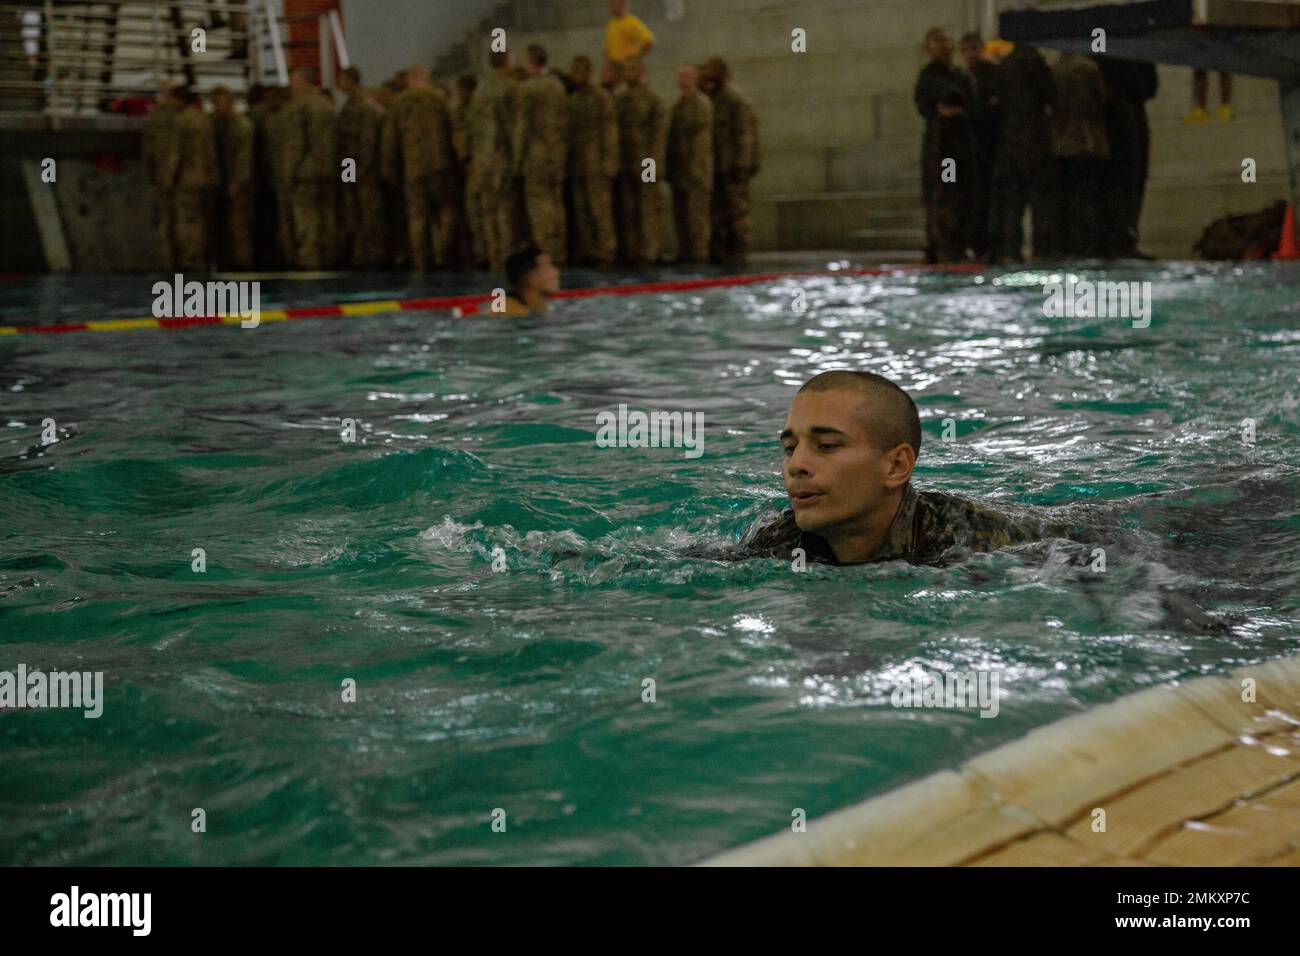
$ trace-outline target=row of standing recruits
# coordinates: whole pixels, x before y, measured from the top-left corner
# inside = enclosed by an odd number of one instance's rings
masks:
[[[723,59],[677,68],[680,97],[671,109],[647,86],[642,62],[607,63],[597,84],[589,58],[575,57],[568,77],[546,70],[546,50],[532,45],[520,70],[513,69],[507,53],[492,53],[488,79],[460,78],[454,105],[418,64],[370,95],[355,68],[342,71],[337,89],[346,99],[338,110],[310,67],[292,71],[289,88],[254,89],[247,116],[236,111],[234,95],[221,87],[211,92],[212,114],[189,89],[165,85],[145,131],[145,172],[157,192],[164,268],[203,272],[215,263],[232,270],[276,268],[502,268],[510,252],[536,245],[557,264],[650,266],[659,262],[664,179],[670,184],[680,263],[744,264],[750,241],[750,181],[759,169],[757,119],[751,104],[731,83]]]
[[[1021,42],[996,64],[984,58],[980,38],[973,33],[961,39],[966,70],[952,66],[952,41],[937,27],[925,36],[930,61],[916,81],[915,103],[926,124],[922,150],[922,191],[926,214],[927,261],[961,261],[970,251],[977,258],[1002,263],[1021,259],[1023,213],[1030,208],[1034,257],[1138,257],[1138,224],[1148,170],[1150,143],[1145,104],[1158,90],[1154,65],[1100,55],[1091,58],[1067,51],[1051,67],[1037,49]]]

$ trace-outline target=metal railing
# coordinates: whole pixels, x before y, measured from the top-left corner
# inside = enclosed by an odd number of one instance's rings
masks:
[[[110,112],[139,112],[137,101],[152,98],[165,78],[174,78],[200,90],[222,85],[237,91],[253,84],[287,85],[291,48],[319,45],[323,74],[332,80],[334,63],[348,66],[347,47],[338,13],[284,16],[281,0],[141,0],[134,2],[70,2],[66,0],[35,0],[27,3],[0,2],[0,113],[41,114],[56,124],[60,118]],[[289,25],[307,19],[318,19],[317,40],[289,41]]]

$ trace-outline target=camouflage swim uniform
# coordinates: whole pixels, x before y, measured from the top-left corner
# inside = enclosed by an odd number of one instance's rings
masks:
[[[938,564],[946,552],[955,547],[984,552],[1054,536],[1069,537],[1073,529],[1059,522],[1041,521],[1031,517],[1013,517],[973,501],[942,492],[916,492],[910,482],[905,487],[900,507],[880,547],[869,561],[876,562],[899,559],[918,564]],[[794,549],[803,548],[808,562],[840,564],[827,542],[819,536],[799,529],[792,510],[787,509],[776,520],[750,531],[740,543],[737,558],[769,557],[790,560]]]

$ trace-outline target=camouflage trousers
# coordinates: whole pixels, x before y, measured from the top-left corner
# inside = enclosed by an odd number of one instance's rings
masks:
[[[566,212],[564,198],[564,182],[562,178],[552,179],[529,175],[524,178],[524,196],[533,243],[557,265],[563,265],[567,258]]]
[[[455,241],[456,213],[455,174],[442,173],[408,180],[404,183],[412,269],[419,271],[427,271],[436,266],[449,266],[452,261]]]
[[[712,193],[711,184],[703,184],[695,186],[687,185],[673,190],[673,207],[678,247],[678,259],[683,262],[704,263],[709,260],[712,211]]]
[[[528,220],[523,178],[506,175],[501,183],[496,205],[498,240],[500,245],[502,260],[501,268],[504,268],[504,258],[512,253],[526,247],[531,241],[531,230]]]
[[[927,263],[961,262],[967,260],[967,250],[972,244],[973,226],[976,222],[981,189],[976,185],[944,181],[944,161],[950,157],[959,169],[977,168],[975,159],[964,156],[946,157],[935,152],[923,156],[923,200],[926,216]]]
[[[632,174],[620,174],[618,182],[618,201],[621,232],[620,239],[620,260],[633,265],[652,265],[658,260],[660,248],[660,221],[662,209],[662,197],[659,184],[643,182],[639,172]]]
[[[751,202],[749,177],[741,176],[718,176],[715,181],[711,204],[712,210],[712,234],[710,240],[711,257],[714,261],[732,264],[743,264],[748,254],[751,236]]]
[[[381,188],[385,212],[387,263],[399,268],[410,268],[409,235],[406,216],[406,206],[402,187],[386,183]]]
[[[462,172],[460,181],[463,185],[462,194],[461,219],[459,225],[459,250],[463,265],[473,267],[479,263],[486,262],[488,258],[485,241],[482,220],[481,188],[478,175],[470,164]]]
[[[504,260],[507,253],[502,238],[500,209],[503,195],[500,176],[477,170],[473,178],[478,191],[471,196],[471,201],[477,209],[481,232],[478,241],[481,246],[481,252],[492,270],[499,272],[504,269]]]
[[[340,206],[341,231],[344,248],[340,250],[340,263],[357,268],[370,269],[379,267],[384,263],[385,232],[386,228],[383,197],[376,183],[360,181],[343,185]]]
[[[161,253],[161,263],[164,271],[170,273],[175,271],[177,260],[177,253],[175,229],[175,206],[173,190],[158,188],[156,197],[158,220],[158,231]]]
[[[233,196],[226,192],[222,206],[221,264],[226,268],[243,271],[252,270],[254,258],[254,212],[253,189],[249,186],[236,191]]]
[[[175,264],[183,272],[205,272],[211,267],[210,242],[213,226],[213,190],[206,188],[178,187],[172,193],[172,206]]]
[[[286,184],[274,190],[275,202],[277,213],[277,230],[276,243],[280,265],[284,268],[293,269],[296,263],[292,187]]]
[[[294,184],[292,209],[295,250],[294,261],[299,268],[310,271],[332,268],[334,264],[334,246],[336,231],[336,195],[333,182],[329,180],[305,180]]]
[[[495,209],[495,193],[491,193],[484,183],[482,173],[471,166],[466,178],[466,215],[470,237],[473,265],[477,267],[492,261],[496,232],[494,216],[490,212]]]
[[[604,265],[613,263],[617,254],[617,236],[614,225],[613,195],[612,180],[598,173],[588,177],[575,177],[571,179],[574,220],[572,226],[574,242],[574,255],[579,262],[593,262]]]
[[[279,216],[274,193],[268,180],[258,179],[254,192],[255,260],[256,268],[265,269],[273,267],[279,261],[279,227],[278,222]]]

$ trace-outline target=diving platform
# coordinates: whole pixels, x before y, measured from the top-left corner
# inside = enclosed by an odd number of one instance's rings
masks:
[[[1300,198],[1300,3],[1289,0],[1145,0],[1141,2],[1005,12],[999,16],[1001,38],[1056,50],[1091,54],[1096,30],[1104,30],[1106,56],[1273,79],[1278,82],[1293,204]]]

